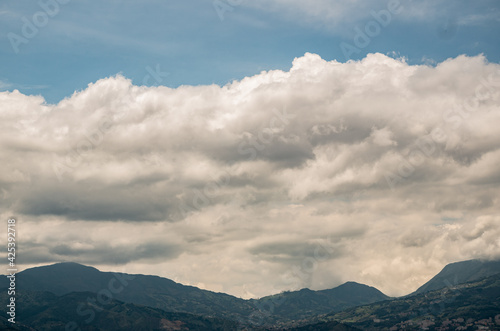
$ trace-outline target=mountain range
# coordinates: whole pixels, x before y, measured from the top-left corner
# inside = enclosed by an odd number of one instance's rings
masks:
[[[66,330],[68,325],[75,325],[74,330],[248,330],[252,329],[331,330],[378,329],[397,325],[396,320],[402,316],[411,316],[418,319],[420,315],[414,316],[415,308],[425,306],[428,300],[434,300],[458,286],[464,286],[458,293],[464,293],[469,301],[455,300],[455,304],[468,301],[467,307],[473,307],[475,301],[483,314],[468,314],[477,318],[492,314],[493,310],[499,307],[498,302],[480,293],[480,288],[487,287],[489,293],[496,293],[500,271],[500,262],[487,262],[471,260],[451,264],[412,294],[401,298],[390,298],[375,288],[350,281],[332,289],[317,291],[306,289],[269,296],[258,299],[246,300],[222,293],[217,293],[179,284],[171,280],[155,276],[102,272],[94,268],[74,263],[64,263],[28,269],[16,275],[18,309],[16,326],[18,330]],[[432,323],[438,324],[453,315],[451,311],[443,310],[441,316]],[[0,277],[0,288],[8,288],[6,277]],[[8,299],[6,291],[0,291],[0,298],[4,303]],[[0,319],[0,326],[11,326],[2,315]],[[475,285],[460,285],[468,282]],[[491,307],[486,304],[488,300],[492,303]]]
[[[452,287],[447,287],[419,294],[347,309],[343,311],[316,317],[305,323],[311,325],[321,322],[335,321],[337,323],[345,323],[363,330],[500,330],[500,273],[476,281],[459,284]]]
[[[256,300],[245,300],[222,293],[217,293],[200,289],[195,287],[182,285],[171,280],[155,276],[102,272],[94,268],[74,263],[62,263],[53,265],[33,268],[25,270],[17,275],[17,286],[23,290],[34,291],[46,291],[60,296],[74,292],[111,293],[112,298],[119,301],[161,309],[166,311],[183,312],[238,321],[257,320],[261,323],[271,323],[293,319],[299,319],[333,311],[339,311],[346,308],[383,300],[389,298],[375,288],[351,282],[342,285],[336,288],[322,291],[313,291],[306,289],[294,292],[285,292],[278,295],[266,297]],[[0,287],[7,287],[6,279],[3,279],[3,285],[0,281]]]

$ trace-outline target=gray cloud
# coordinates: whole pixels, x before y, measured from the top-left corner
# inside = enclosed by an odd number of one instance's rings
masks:
[[[178,281],[244,296],[263,295],[286,289],[279,276],[313,254],[316,243],[332,235],[337,246],[331,258],[318,264],[307,285],[316,288],[333,287],[340,281],[354,280],[376,286],[391,295],[410,293],[447,262],[476,257],[491,258],[500,257],[498,170],[500,158],[499,108],[500,65],[488,63],[483,56],[452,58],[433,67],[413,65],[379,54],[371,54],[361,61],[328,62],[311,53],[295,60],[290,71],[270,71],[223,86],[139,87],[120,75],[101,80],[55,105],[46,104],[40,96],[27,96],[17,92],[0,92],[0,189],[2,216],[17,215],[24,223],[24,262],[26,266],[66,259],[97,265],[107,269],[126,268],[130,271],[161,274]]]
[[[319,255],[324,260],[329,260],[337,258],[344,255],[341,246],[336,247],[332,247],[332,245],[328,245],[327,247],[322,246],[318,243],[314,244],[299,243],[295,242],[274,242],[258,245],[250,249],[250,253],[257,256],[260,259],[268,260],[272,262],[287,263],[300,263],[307,258],[314,258]]]
[[[152,263],[162,262],[177,258],[182,252],[182,248],[178,246],[164,243],[150,243],[129,245],[113,246],[107,243],[95,243],[88,241],[78,241],[76,242],[54,243],[49,244],[33,243],[29,243],[21,245],[22,253],[17,262],[21,264],[52,263],[71,261],[92,265],[96,264],[100,265],[104,264],[109,265],[121,265],[133,262],[138,262],[145,261]]]

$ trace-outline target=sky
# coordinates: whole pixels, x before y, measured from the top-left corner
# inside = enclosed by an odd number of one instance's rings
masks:
[[[291,0],[89,1],[63,0],[17,1],[4,0],[0,5],[0,218],[18,218],[18,263],[24,268],[69,260],[106,270],[159,275],[184,284],[250,298],[303,288],[328,289],[350,280],[373,286],[392,296],[409,294],[449,263],[473,258],[500,259],[500,169],[500,111],[500,3],[496,1],[373,1]]]

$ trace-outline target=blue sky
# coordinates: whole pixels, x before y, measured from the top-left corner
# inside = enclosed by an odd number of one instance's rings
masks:
[[[326,60],[347,61],[340,47],[341,42],[352,43],[356,26],[362,29],[374,18],[369,13],[386,9],[389,1],[359,1],[354,4],[347,1],[312,1],[305,5],[298,1],[233,1],[221,20],[211,0],[168,1],[153,0],[141,1],[61,1],[58,12],[52,16],[26,44],[20,44],[17,54],[7,36],[10,32],[22,37],[23,17],[33,23],[33,15],[45,11],[40,4],[53,1],[4,0],[0,5],[1,30],[0,35],[0,87],[4,90],[18,89],[25,94],[40,94],[50,103],[55,103],[97,80],[120,73],[133,80],[134,84],[177,86],[184,85],[217,84],[221,85],[271,69],[289,69],[294,58],[302,56],[307,52],[316,53]],[[402,1],[402,12],[392,18],[390,24],[382,29],[353,59],[364,58],[366,54],[376,52],[406,57],[411,64],[438,62],[460,54],[475,55],[483,53],[490,62],[499,62],[500,3],[494,0],[472,1]],[[157,68],[163,73],[160,80],[144,78]]]

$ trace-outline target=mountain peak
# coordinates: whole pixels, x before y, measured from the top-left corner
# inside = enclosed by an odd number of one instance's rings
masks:
[[[470,260],[451,263],[447,265],[436,275],[410,295],[424,293],[429,291],[441,289],[445,287],[452,287],[459,284],[473,281],[500,273],[500,261],[489,261],[474,259],[475,260]]]
[[[100,271],[94,267],[88,266],[73,262],[61,262],[50,265],[34,267],[21,272],[26,276],[34,274],[40,275],[46,275],[58,273],[62,273],[66,274],[71,275],[82,273],[86,274],[85,275],[94,273],[99,273]]]
[[[370,287],[370,286],[363,284],[352,281],[348,281],[338,286],[339,287]]]
[[[49,265],[34,267],[26,270],[32,270],[53,269],[62,269],[60,268],[69,269],[74,269],[83,270],[81,269],[100,271],[94,267],[88,266],[74,262],[59,262]]]

